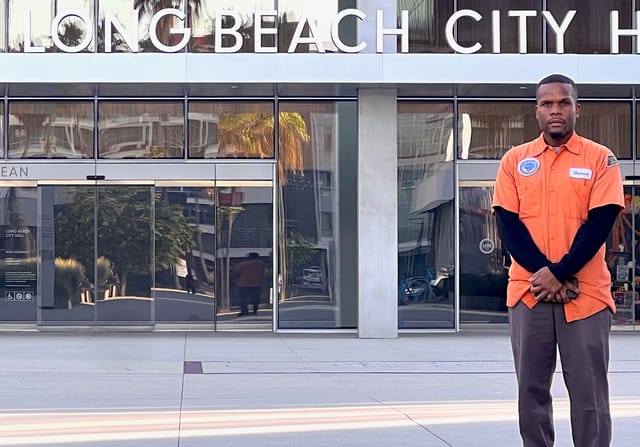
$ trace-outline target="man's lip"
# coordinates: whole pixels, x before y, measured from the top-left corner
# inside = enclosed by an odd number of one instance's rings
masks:
[[[561,120],[551,120],[553,121],[548,121],[548,124],[551,125],[561,125],[565,124],[565,122]]]

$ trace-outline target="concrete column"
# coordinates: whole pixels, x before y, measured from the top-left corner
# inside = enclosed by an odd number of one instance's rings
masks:
[[[360,338],[397,338],[398,319],[397,298],[398,221],[397,186],[397,94],[395,89],[361,89],[358,94],[358,286],[359,293],[358,308],[358,329]]]

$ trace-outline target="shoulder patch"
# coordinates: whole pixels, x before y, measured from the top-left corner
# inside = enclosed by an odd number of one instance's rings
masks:
[[[617,158],[615,157],[616,156],[612,154],[608,156],[606,161],[606,165],[607,169],[609,167],[616,166],[619,164]]]

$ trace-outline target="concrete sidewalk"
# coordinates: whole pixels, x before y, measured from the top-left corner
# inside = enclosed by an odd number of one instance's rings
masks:
[[[508,447],[520,445],[517,429],[514,375],[507,332],[497,332],[409,335],[391,340],[361,340],[352,335],[290,335],[258,333],[10,333],[0,333],[0,446],[171,447],[366,446],[407,446]],[[640,441],[640,334],[616,332],[612,336],[611,385],[612,409],[615,421],[613,447],[633,447]],[[567,397],[559,372],[554,381],[557,446],[571,446]]]

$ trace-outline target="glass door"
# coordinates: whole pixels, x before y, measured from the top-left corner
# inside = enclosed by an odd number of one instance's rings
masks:
[[[39,322],[45,325],[151,325],[153,304],[151,293],[153,265],[153,243],[154,213],[153,185],[111,182],[79,181],[64,182],[39,185],[40,204],[40,264],[39,269],[40,311]]]
[[[154,189],[152,184],[139,184],[112,182],[99,182],[96,188],[96,203],[95,222],[96,242],[94,284],[96,316],[96,325],[117,325],[124,324],[147,325],[153,324],[153,304],[151,292],[153,284],[154,260]]]
[[[152,291],[155,307],[155,323],[171,325],[201,325],[207,328],[214,328],[216,306],[214,292],[216,273],[215,237],[216,205],[214,181],[183,182],[160,181],[156,182],[154,202],[155,219],[154,246],[155,281]]]
[[[273,187],[271,181],[216,181],[216,222],[214,231],[216,251],[216,276],[217,322],[219,330],[232,329],[250,329],[271,330],[273,326],[274,304],[273,277],[274,265],[274,224]]]
[[[95,321],[95,288],[96,278],[95,259],[96,215],[96,190],[95,181],[66,181],[60,184],[39,184],[38,191],[40,199],[39,220],[41,229],[39,238],[40,258],[38,281],[40,293],[39,322],[46,325],[93,325]]]
[[[506,304],[506,295],[510,258],[498,236],[495,218],[492,214],[491,204],[493,195],[493,182],[467,181],[461,183],[459,190],[459,223],[460,323],[466,326],[501,323],[508,324],[508,316]]]
[[[34,221],[35,228],[29,230],[38,243],[30,248],[39,254],[37,285],[39,305],[34,307],[30,320],[41,325],[81,326],[194,327],[211,330],[246,329],[272,330],[274,325],[274,221],[272,165],[263,164],[251,169],[244,165],[226,165],[221,174],[223,180],[215,182],[216,171],[213,165],[163,166],[142,173],[156,178],[134,179],[134,173],[140,173],[139,167],[126,164],[108,165],[97,176],[115,180],[42,180],[31,194],[20,192],[24,210],[15,204],[6,207],[10,212],[4,219],[15,223]],[[238,180],[234,177],[256,177],[256,180]],[[196,180],[174,179],[192,175]],[[27,205],[36,207],[30,212]]]

